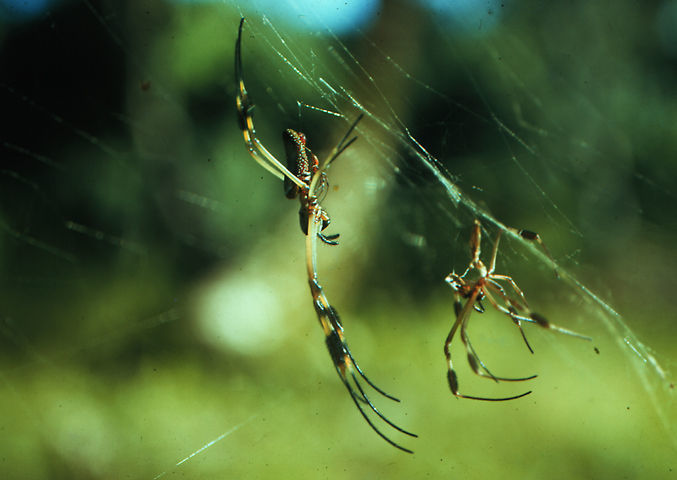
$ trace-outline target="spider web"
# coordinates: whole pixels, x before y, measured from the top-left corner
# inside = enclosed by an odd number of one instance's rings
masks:
[[[479,17],[465,23],[426,13],[422,5],[392,3],[342,36],[314,9],[292,1],[289,7],[309,28],[264,7],[257,10],[225,4],[71,2],[56,3],[32,24],[5,23],[1,94],[13,125],[0,136],[3,153],[0,223],[3,278],[1,350],[6,463],[11,471],[45,479],[59,473],[96,479],[118,471],[134,477],[273,475],[316,478],[319,469],[331,478],[375,474],[396,478],[418,475],[503,476],[614,478],[622,471],[660,478],[672,471],[675,450],[674,355],[674,195],[672,166],[656,159],[674,157],[674,112],[660,68],[666,60],[638,40],[657,17],[641,16],[625,1],[612,13],[584,2],[570,10],[539,10],[530,5],[487,3]],[[279,134],[284,127],[304,131],[315,154],[327,154],[359,113],[358,140],[331,167],[325,206],[333,218],[328,233],[341,233],[340,246],[320,248],[319,279],[343,319],[351,348],[372,381],[403,400],[401,404],[378,403],[396,423],[419,434],[413,459],[390,449],[363,424],[335,376],[316,325],[305,278],[296,204],[282,198],[282,185],[248,158],[234,118],[233,44],[240,15],[246,16],[243,50],[245,82],[256,106],[254,117],[259,138],[276,156],[284,153]],[[511,321],[491,309],[472,316],[469,332],[482,360],[499,376],[540,376],[522,385],[477,379],[464,362],[462,345],[452,346],[462,393],[504,397],[533,389],[526,399],[490,405],[452,398],[446,383],[442,344],[453,319],[453,296],[443,277],[468,266],[470,226],[477,217],[482,223],[484,260],[500,227],[536,230],[554,257],[555,265],[540,248],[506,232],[499,247],[497,271],[515,278],[533,309],[558,325],[592,337],[592,343],[525,326],[536,354],[530,355]],[[18,46],[36,36],[50,47],[46,53]],[[15,57],[32,53],[43,60],[28,68]]]

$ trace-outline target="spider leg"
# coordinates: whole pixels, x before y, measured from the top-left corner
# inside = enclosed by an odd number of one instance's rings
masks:
[[[492,379],[497,382],[502,381],[523,381],[535,378],[538,375],[534,375],[527,377],[521,377],[517,378],[509,377],[497,377],[489,370],[479,357],[471,343],[468,335],[467,334],[467,324],[471,315],[469,313],[462,323],[460,332],[461,334],[461,339],[466,348],[468,362],[472,370],[479,376]]]
[[[306,238],[306,256],[310,288],[316,313],[325,334],[325,342],[331,358],[337,372],[358,410],[372,430],[388,443],[396,448],[408,453],[414,453],[390,439],[376,426],[368,414],[369,410],[392,428],[400,432],[413,437],[418,435],[407,431],[392,422],[375,406],[367,395],[359,380],[359,376],[377,392],[386,397],[399,402],[397,398],[390,395],[375,385],[364,373],[355,360],[347,345],[343,335],[343,328],[338,314],[335,308],[330,305],[317,279],[316,256],[316,245],[322,223],[322,219],[316,210],[308,219],[308,234]]]
[[[335,366],[342,380],[355,400],[367,405],[376,415],[393,428],[412,437],[417,437],[417,435],[407,431],[398,426],[388,419],[374,406],[361,385],[355,371],[357,371],[363,379],[378,392],[390,398],[394,398],[373,385],[364,375],[357,365],[340,331],[332,330],[326,337],[326,344]],[[355,391],[350,384],[349,379],[352,379],[359,395]],[[331,309],[335,314],[335,309]]]
[[[521,321],[525,318],[519,315],[518,310],[530,310],[522,292],[511,277],[502,275],[494,275],[493,273],[487,282],[487,287],[495,292],[504,300],[508,307],[499,306],[493,297],[489,300],[495,308],[509,316],[513,322],[518,328],[521,335],[529,351],[533,354],[534,351],[529,342],[522,327]],[[521,304],[507,295],[503,287],[495,280],[496,278],[508,281],[516,292],[522,297],[525,303]],[[528,319],[526,321],[532,321]]]
[[[515,396],[498,398],[473,396],[462,394],[459,391],[458,377],[454,370],[451,355],[451,351],[450,347],[456,331],[460,326],[462,340],[466,348],[469,362],[476,374],[483,376],[489,376],[497,380],[499,379],[490,374],[476,355],[469,342],[465,331],[468,319],[477,298],[480,292],[480,288],[475,288],[463,307],[461,304],[460,299],[457,293],[455,305],[456,319],[448,335],[444,345],[444,351],[447,362],[448,370],[447,376],[450,389],[453,395],[460,398],[488,401],[505,401],[523,397],[531,393],[531,390]],[[481,375],[478,364],[484,368],[488,375]]]
[[[530,312],[529,316],[532,322],[535,323],[541,327],[567,335],[586,340],[591,341],[592,339],[591,337],[577,333],[577,332],[555,325],[550,322],[541,315],[534,312]]]
[[[326,229],[330,222],[328,213],[319,206],[317,208],[320,210],[319,215],[322,221],[321,226],[318,230],[318,236],[325,244],[332,245],[339,245],[337,240],[341,234],[324,235],[320,230]]]
[[[530,353],[534,354],[534,351],[530,344],[522,327],[520,316],[519,316],[514,308],[510,307],[508,313],[510,317],[515,324],[518,328],[521,335]]]
[[[472,259],[470,265],[471,266],[477,265],[481,263],[480,257],[481,251],[481,225],[479,220],[475,219],[471,236],[469,244],[470,244],[471,254]],[[466,274],[470,267],[466,271],[462,276],[462,278]]]
[[[318,215],[322,222],[321,226],[318,230],[317,236],[326,244],[331,245],[338,245],[338,241],[335,241],[339,238],[340,234],[324,235],[321,231],[329,225],[329,218],[327,212],[320,207],[316,199],[311,200],[303,199],[308,197],[303,197],[301,200],[301,206],[299,212],[299,217],[301,229],[304,235],[308,235],[308,220],[313,211],[320,211]]]
[[[318,316],[326,318],[329,327],[324,329],[329,345],[329,337],[334,331],[338,335],[342,348],[343,353],[349,358],[355,369],[364,380],[370,386],[376,391],[385,397],[400,403],[399,399],[387,393],[374,384],[364,373],[352,355],[343,338],[343,328],[337,312],[335,308],[328,304],[321,287],[314,279],[311,283],[311,293],[316,300],[314,304]],[[324,328],[325,324],[320,320]]]
[[[343,351],[351,361],[354,368],[370,387],[385,397],[400,403],[399,399],[387,393],[374,384],[364,373],[352,355],[343,338],[343,329],[337,311],[330,305],[326,311],[326,316],[329,321],[330,328],[324,330],[329,333],[327,337],[327,343],[329,346],[329,337],[332,331],[337,332]],[[324,315],[325,308],[321,300],[315,300],[315,308],[319,315]],[[321,286],[314,281],[311,285],[311,292],[317,292],[318,298],[323,295]]]
[[[400,400],[384,391],[373,383],[363,372],[351,354],[350,350],[346,349],[346,351],[359,375],[364,379],[367,384],[380,394],[385,397],[396,402],[400,402]]]
[[[547,257],[548,257],[555,267],[555,274],[558,279],[559,277],[559,273],[557,269],[557,265],[545,244],[540,237],[538,233],[531,231],[523,229],[508,228],[506,229],[515,234],[528,241],[538,243],[542,248]]]
[[[349,140],[347,140],[350,135],[364,116],[362,112],[350,126],[347,131],[330,154],[326,163],[325,169],[328,168],[331,163],[357,139],[357,136],[353,137]]]
[[[485,311],[485,309],[482,303],[481,299],[477,299],[474,305],[474,309],[479,313],[484,313]]]
[[[325,235],[320,232],[318,232],[318,236],[325,244],[332,245],[336,245],[340,244],[335,240],[341,235],[337,234],[334,234],[325,236]]]
[[[513,303],[512,299],[509,298],[501,286],[492,282],[493,283],[487,283],[489,289],[493,290],[510,306],[507,308],[499,305],[488,290],[486,291],[487,297],[494,308],[509,316],[513,322],[518,328],[523,339],[527,347],[533,355],[534,351],[528,341],[521,324],[521,320],[532,321],[518,314],[518,312]]]
[[[360,403],[362,400],[355,392],[355,391],[342,373],[340,368],[337,366],[336,368],[355,405],[364,419],[374,432],[389,444],[398,449],[407,453],[413,454],[413,451],[402,446],[392,440],[377,428],[362,407]],[[374,411],[381,418],[387,421],[388,424],[393,425],[392,423],[383,417],[368,399],[366,401],[372,411]],[[413,437],[417,437],[417,435],[406,432],[398,427],[394,427],[403,432]],[[357,380],[354,375],[352,377],[358,386]]]
[[[356,406],[368,424],[380,437],[393,446],[408,453],[414,452],[396,443],[383,433],[373,422],[363,407],[364,405],[389,426],[400,432],[413,437],[418,437],[413,433],[409,432],[392,422],[375,406],[367,395],[359,380],[357,373],[372,387],[379,393],[389,398],[399,401],[376,386],[370,381],[359,367],[348,347],[343,336],[343,330],[336,309],[329,305],[320,285],[313,279],[310,283],[311,291],[313,293],[315,309],[326,336],[325,342],[333,363],[338,374]]]
[[[497,256],[498,248],[500,240],[502,234],[502,230],[499,230],[493,245],[492,253],[488,271],[488,275],[492,275],[495,269],[496,260]],[[479,220],[475,220],[476,223],[479,224]]]
[[[516,378],[512,377],[501,377],[495,376],[481,360],[472,345],[463,326],[461,329],[461,337],[464,344],[466,346],[468,362],[473,372],[479,376],[486,378],[490,378],[497,382],[497,383],[501,381],[513,382],[530,380],[537,377],[535,374],[528,377],[520,377]]]
[[[502,275],[492,274],[489,280],[492,283],[499,285],[495,280],[501,280],[507,282],[521,298],[524,304],[524,305],[528,307],[528,304],[522,290],[518,287],[516,283],[511,277],[506,275]],[[501,289],[503,292],[502,286]]]
[[[235,76],[237,84],[237,90],[236,103],[238,115],[239,125],[242,132],[250,154],[254,160],[271,173],[281,180],[286,177],[301,188],[306,188],[306,185],[294,175],[265,148],[261,142],[257,138],[253,122],[252,111],[254,106],[247,92],[244,84],[241,53],[241,48],[242,32],[245,18],[243,17],[240,21],[237,40],[235,46]]]
[[[380,394],[387,398],[400,403],[399,399],[387,393],[374,384],[364,373],[361,369],[343,340],[345,353],[350,359],[354,367],[367,384]],[[331,306],[330,304],[326,314],[330,324],[342,339],[343,328],[336,310]],[[315,294],[318,298],[323,295],[321,286],[315,282],[311,286],[311,291],[318,292]],[[319,309],[325,309],[321,301],[316,302],[316,312]]]
[[[555,266],[555,274],[559,279],[559,274],[556,267],[556,263],[545,244],[540,237],[538,233],[523,229],[518,229],[507,227],[505,229],[527,241],[537,243],[541,246],[546,255]],[[493,273],[495,266],[496,259],[499,241],[503,230],[499,230],[494,245],[489,269],[489,273]],[[477,219],[475,221],[476,225],[480,225]],[[519,289],[515,289],[520,293]]]
[[[529,344],[523,331],[521,325],[521,321],[536,324],[543,328],[578,338],[591,341],[591,337],[577,333],[577,332],[561,327],[550,322],[543,316],[530,310],[527,305],[520,305],[510,298],[502,291],[492,284],[488,284],[490,288],[502,297],[510,305],[508,309],[497,304],[489,294],[488,297],[494,307],[510,316],[519,328],[523,338],[529,349],[533,354],[533,350]],[[519,313],[515,305],[521,307],[520,309],[525,311],[525,316]]]
[[[333,161],[351,145],[356,141],[357,137],[354,137],[347,141],[346,140],[350,135],[357,125],[360,122],[364,115],[360,114],[350,126],[347,132],[337,145],[321,164],[313,176],[309,188],[308,196],[314,196],[322,183],[322,177]]]
[[[363,402],[368,405],[373,412],[377,414],[377,416],[393,428],[403,433],[412,437],[417,438],[419,435],[409,432],[398,426],[388,419],[375,407],[367,396],[362,387],[357,376],[353,373],[351,373],[352,379],[360,394],[359,398],[361,402]],[[348,357],[352,358],[352,354]]]

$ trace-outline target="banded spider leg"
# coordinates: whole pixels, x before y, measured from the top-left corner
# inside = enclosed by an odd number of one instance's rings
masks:
[[[317,265],[317,234],[323,226],[323,221],[322,209],[316,201],[315,191],[321,181],[321,177],[334,160],[349,146],[355,141],[356,137],[347,140],[354,128],[361,118],[361,115],[353,124],[329,156],[327,161],[323,163],[313,177],[307,197],[314,200],[309,203],[309,210],[306,243],[306,263],[310,289],[318,319],[324,331],[326,344],[337,372],[358,410],[367,423],[380,437],[393,446],[408,453],[414,453],[390,439],[375,425],[365,410],[370,410],[389,426],[398,431],[412,437],[417,437],[417,435],[407,431],[390,421],[372,402],[360,382],[360,378],[381,395],[396,402],[400,400],[384,391],[373,383],[364,373],[356,361],[346,343],[341,322],[336,309],[330,305],[318,280]]]

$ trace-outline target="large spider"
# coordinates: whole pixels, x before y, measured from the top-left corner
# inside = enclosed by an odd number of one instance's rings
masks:
[[[308,219],[316,214],[321,222],[321,228],[317,235],[324,242],[331,245],[337,245],[338,234],[326,236],[320,233],[330,225],[329,214],[318,204],[327,192],[327,181],[326,170],[337,157],[356,140],[356,136],[346,141],[362,117],[358,117],[334,150],[322,168],[318,159],[307,146],[305,134],[289,129],[284,130],[282,134],[286,157],[286,167],[270,153],[258,139],[254,127],[251,111],[254,106],[245,88],[242,72],[241,49],[241,37],[244,20],[242,17],[239,27],[238,36],[235,48],[235,74],[237,82],[238,92],[236,99],[239,123],[251,156],[264,168],[284,182],[284,191],[287,198],[292,199],[299,197],[300,201],[299,219],[302,231],[308,235]]]
[[[589,340],[590,338],[552,324],[540,314],[531,311],[522,291],[510,276],[495,273],[496,258],[502,230],[497,234],[488,268],[480,259],[481,247],[481,223],[475,220],[470,240],[470,244],[472,260],[463,274],[450,273],[445,280],[454,291],[456,319],[445,341],[444,351],[448,366],[448,380],[451,391],[456,397],[490,401],[502,401],[515,399],[528,395],[531,391],[508,397],[492,398],[466,395],[459,393],[457,376],[453,368],[450,347],[456,331],[460,328],[461,340],[465,347],[469,364],[475,374],[498,381],[523,381],[533,379],[536,375],[519,378],[498,377],[491,373],[478,356],[470,341],[467,332],[467,327],[472,309],[482,314],[485,310],[482,302],[486,299],[494,308],[510,317],[519,330],[529,351],[533,352],[522,327],[522,322],[534,323],[542,328]],[[527,240],[536,242],[546,249],[537,233],[526,230],[507,229]],[[516,292],[517,298],[509,296],[501,282],[507,284]],[[464,306],[462,300],[466,301]]]
[[[371,428],[388,443],[408,453],[413,452],[394,442],[377,428],[365,410],[365,406],[391,427],[412,437],[418,436],[395,425],[378,410],[369,398],[360,382],[360,377],[378,393],[392,400],[400,401],[379,388],[368,379],[358,365],[347,345],[338,313],[329,303],[318,280],[316,258],[317,238],[330,245],[337,245],[338,234],[324,236],[322,232],[330,223],[329,216],[320,203],[327,190],[327,180],[326,171],[333,161],[353,143],[357,137],[349,137],[363,116],[359,115],[325,161],[320,162],[307,146],[305,134],[288,129],[282,133],[287,161],[286,167],[271,154],[256,137],[251,113],[253,106],[244,84],[242,74],[241,43],[244,18],[240,21],[235,50],[235,74],[238,90],[236,102],[240,126],[251,156],[269,172],[284,181],[284,193],[290,199],[300,197],[299,215],[301,228],[306,237],[306,263],[310,289],[316,314],[324,332],[326,345],[335,368],[358,410]]]

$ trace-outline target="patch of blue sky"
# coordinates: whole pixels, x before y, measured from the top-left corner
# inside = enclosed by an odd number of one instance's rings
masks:
[[[499,22],[503,14],[505,1],[497,0],[417,0],[423,7],[434,12],[437,22],[449,21],[459,33],[470,34],[485,34],[494,28]]]
[[[300,30],[319,32],[330,31],[338,35],[348,34],[358,29],[365,28],[376,16],[381,6],[381,0],[252,0],[248,2],[229,0],[171,0],[175,3],[188,4],[203,4],[210,3],[232,5],[237,6],[242,9],[242,14],[246,16],[264,14],[272,21],[285,23]]]

